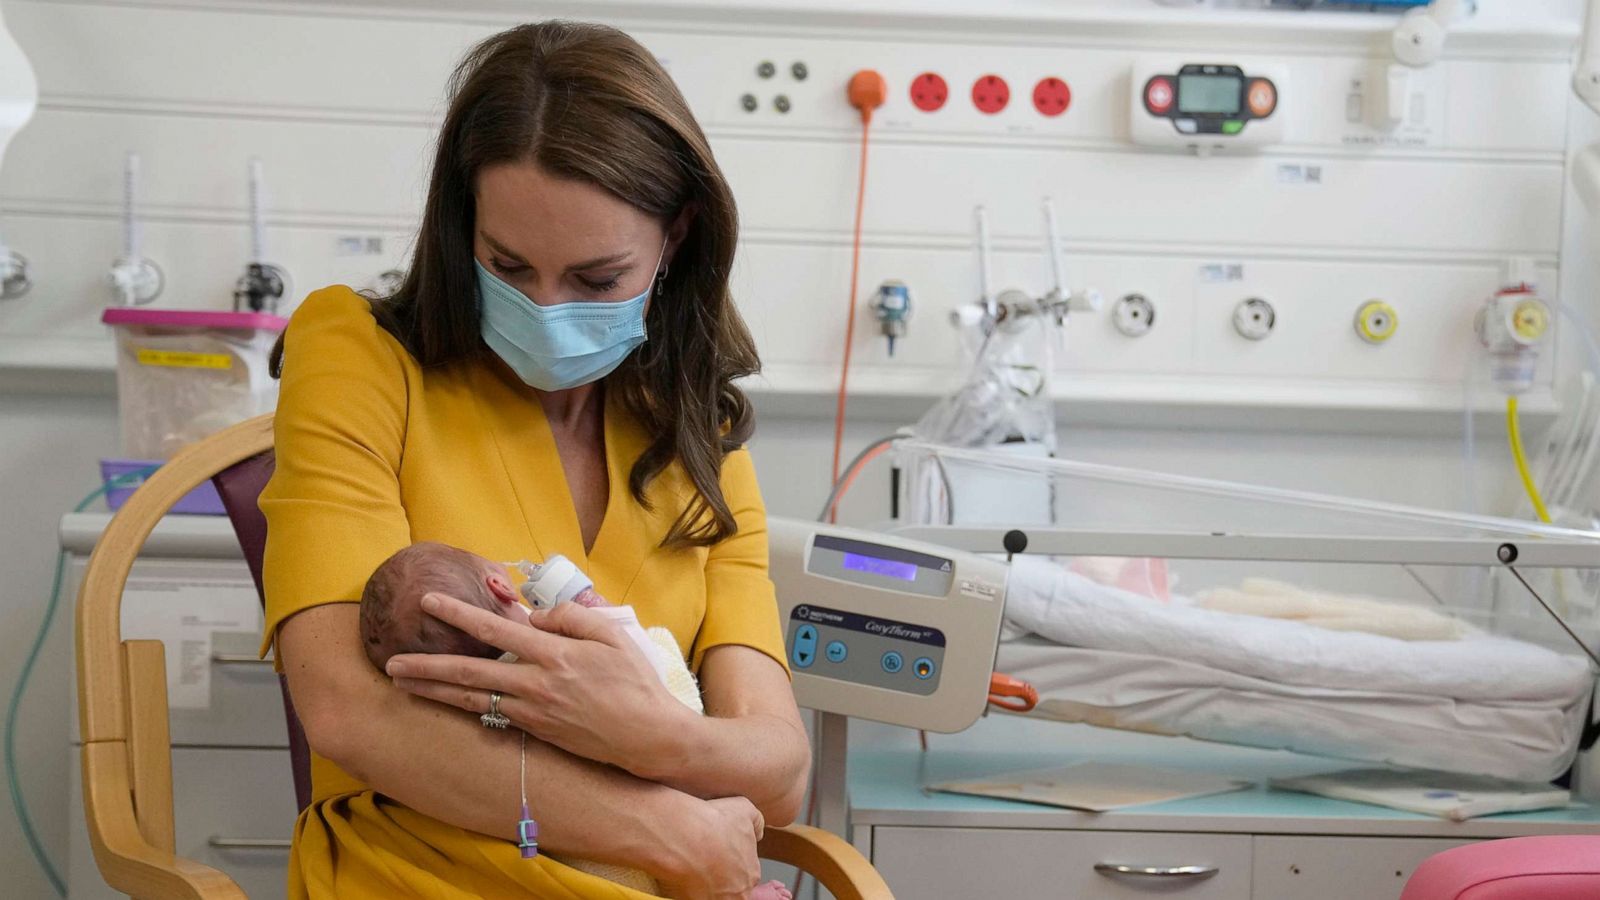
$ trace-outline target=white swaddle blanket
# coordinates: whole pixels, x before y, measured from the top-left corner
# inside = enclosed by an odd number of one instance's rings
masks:
[[[1527,642],[1491,636],[1475,636],[1453,641],[1409,641],[1365,633],[1331,631],[1300,623],[1163,603],[1092,581],[1046,559],[1019,555],[1013,562],[1005,615],[1010,624],[1060,644],[1181,659],[1223,670],[1282,683],[1317,687],[1419,694],[1477,701],[1520,701],[1571,700],[1587,691],[1591,680],[1585,658],[1560,654]]]

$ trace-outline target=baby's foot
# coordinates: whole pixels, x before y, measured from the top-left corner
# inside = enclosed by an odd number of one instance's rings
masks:
[[[793,896],[787,887],[781,882],[776,880],[759,885],[752,890],[748,896],[750,900],[793,900]]]

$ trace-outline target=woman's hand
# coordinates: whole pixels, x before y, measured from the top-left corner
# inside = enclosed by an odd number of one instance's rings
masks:
[[[746,798],[730,798],[696,802],[698,815],[691,815],[683,830],[679,848],[681,863],[674,867],[677,871],[655,873],[664,896],[678,900],[743,900],[762,878],[756,847],[765,829],[761,813]]]
[[[393,657],[386,668],[396,685],[414,694],[479,714],[489,711],[489,692],[501,693],[500,712],[529,734],[575,755],[632,770],[663,765],[664,761],[651,758],[662,753],[651,737],[674,734],[692,714],[666,691],[650,662],[615,623],[592,610],[570,603],[529,615],[530,628],[443,594],[428,594],[421,602],[425,612],[519,658],[515,663],[440,654],[404,654]]]

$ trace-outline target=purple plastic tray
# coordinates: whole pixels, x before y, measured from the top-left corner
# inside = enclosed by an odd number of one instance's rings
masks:
[[[225,515],[226,511],[213,484],[208,480],[178,501],[171,509],[170,513],[201,515]],[[109,484],[117,476],[160,465],[160,461],[147,461],[123,459],[103,459],[100,464],[103,481]],[[128,481],[106,492],[107,506],[113,511],[117,511],[142,482],[142,478]]]

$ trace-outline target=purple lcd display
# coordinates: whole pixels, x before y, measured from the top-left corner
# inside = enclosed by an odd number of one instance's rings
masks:
[[[845,552],[843,556],[843,568],[851,570],[885,576],[907,581],[915,581],[917,576],[917,567],[914,563],[889,560],[853,553]]]

